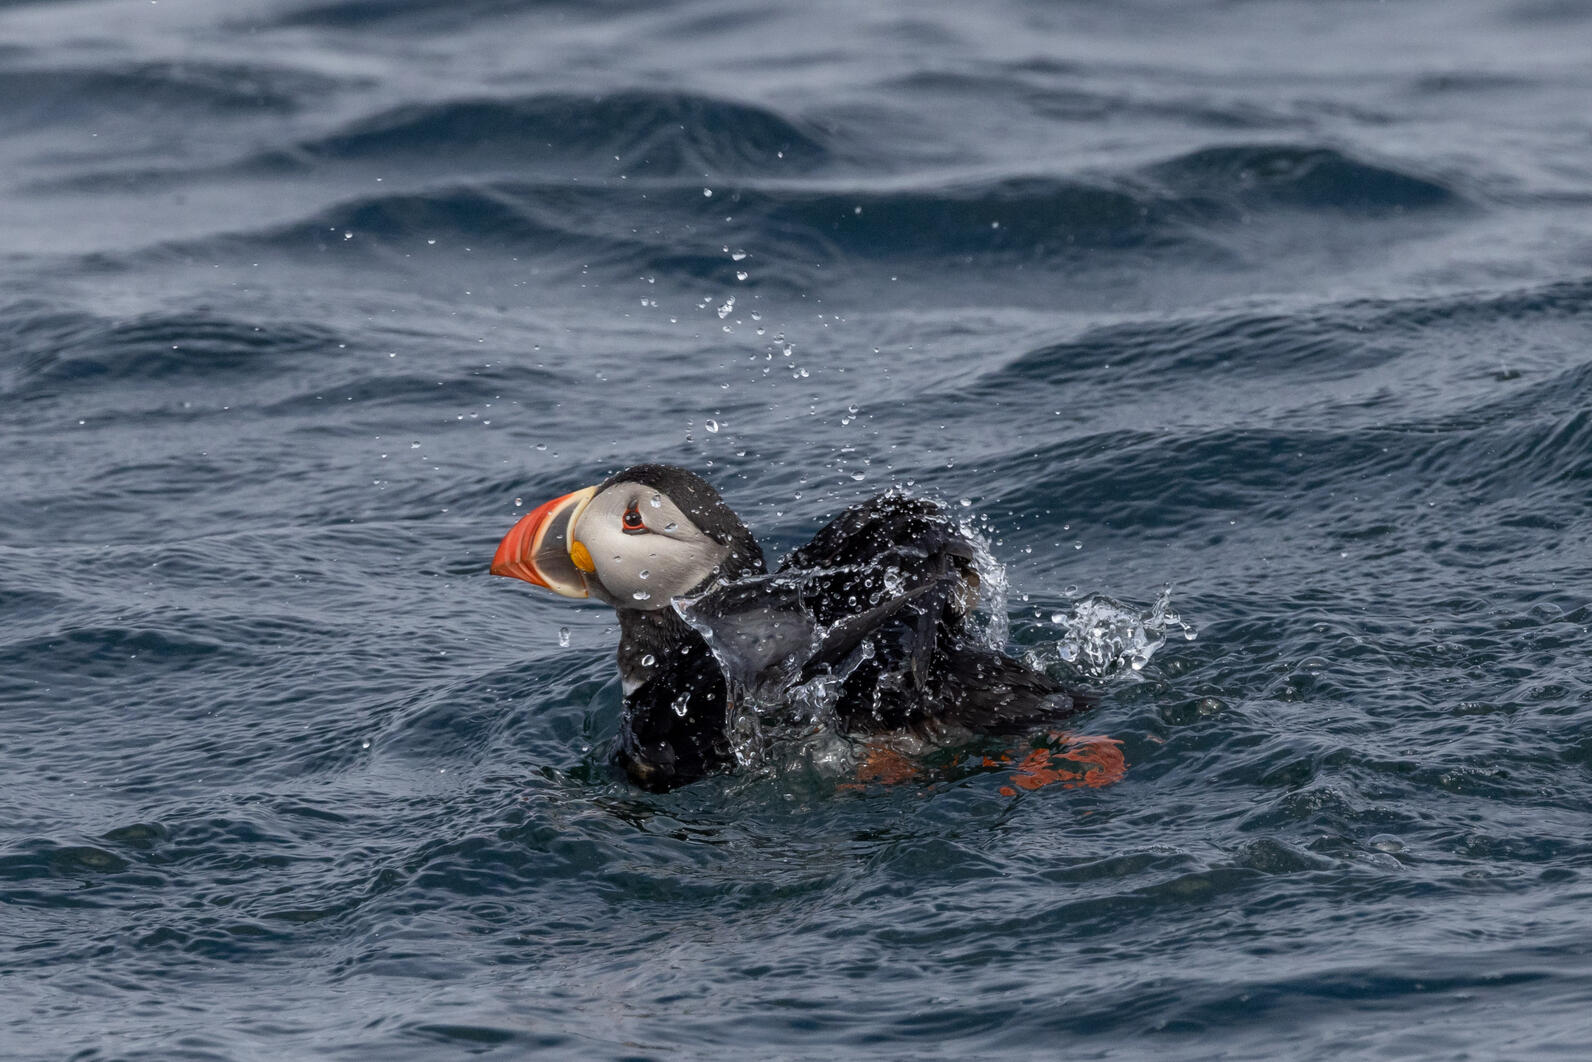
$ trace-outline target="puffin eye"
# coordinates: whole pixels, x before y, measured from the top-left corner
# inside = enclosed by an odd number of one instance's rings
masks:
[[[628,534],[636,534],[645,532],[646,528],[640,513],[635,507],[626,510],[622,518],[622,530]]]

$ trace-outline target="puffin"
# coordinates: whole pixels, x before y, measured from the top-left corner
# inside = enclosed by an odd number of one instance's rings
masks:
[[[689,469],[644,462],[537,506],[513,525],[494,552],[490,574],[519,579],[563,597],[595,599],[615,609],[624,715],[613,757],[634,785],[655,792],[670,790],[735,766],[735,720],[750,711],[764,718],[784,712],[801,723],[815,701],[835,731],[860,742],[900,733],[943,747],[989,735],[1012,735],[1050,725],[1087,707],[1087,696],[989,646],[970,621],[980,592],[979,545],[943,504],[894,489],[845,509],[771,573],[755,537],[712,485]]]

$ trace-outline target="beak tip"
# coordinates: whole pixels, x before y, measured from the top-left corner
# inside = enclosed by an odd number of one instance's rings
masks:
[[[493,575],[519,579],[566,597],[588,597],[589,591],[584,578],[572,559],[566,563],[571,570],[565,573],[557,562],[565,548],[565,536],[570,525],[597,489],[593,487],[562,496],[537,507],[521,518],[501,541],[488,570]]]
[[[516,560],[515,555],[515,549],[519,543],[511,541],[516,538],[515,532],[511,532],[498,547],[489,568],[489,573],[496,576],[519,577],[518,569],[523,567],[523,563]]]

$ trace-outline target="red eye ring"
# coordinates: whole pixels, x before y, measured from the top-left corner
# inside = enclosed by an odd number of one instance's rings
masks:
[[[621,526],[622,531],[627,534],[636,534],[645,533],[647,529],[639,511],[633,507],[626,510],[622,517]]]

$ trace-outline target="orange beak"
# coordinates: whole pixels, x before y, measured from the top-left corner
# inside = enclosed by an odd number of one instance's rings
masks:
[[[556,498],[538,507],[519,520],[499,544],[490,568],[491,574],[521,579],[566,597],[585,598],[589,594],[583,573],[592,571],[588,553],[572,532],[586,505],[597,492],[594,486]]]

